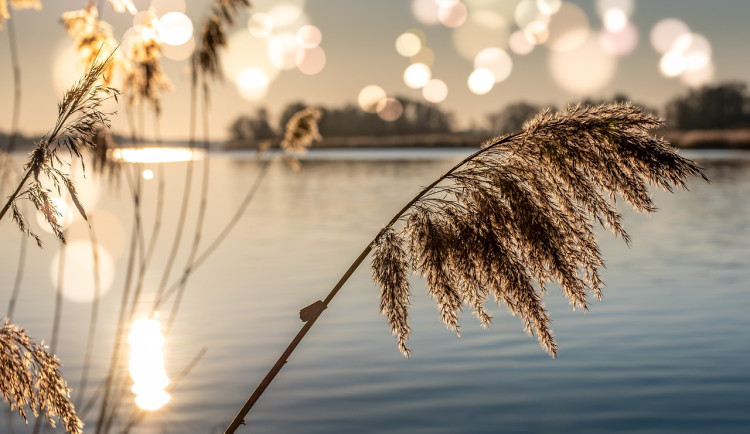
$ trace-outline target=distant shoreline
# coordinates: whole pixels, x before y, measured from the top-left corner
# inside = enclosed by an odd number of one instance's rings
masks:
[[[477,147],[492,137],[489,133],[441,133],[439,134],[424,134],[381,136],[366,136],[324,137],[322,141],[313,145],[313,148],[325,149],[390,148],[434,148],[457,147]],[[671,130],[654,131],[655,135],[662,136],[675,147],[683,149],[729,149],[750,150],[750,129],[735,129],[731,130],[689,130],[685,131]],[[226,141],[219,146],[221,150],[257,149],[257,143],[242,141]]]

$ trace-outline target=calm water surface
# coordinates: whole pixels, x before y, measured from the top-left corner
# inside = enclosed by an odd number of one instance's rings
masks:
[[[468,311],[462,315],[462,338],[445,329],[419,278],[413,279],[411,361],[401,357],[378,309],[378,293],[366,265],[356,271],[250,414],[241,432],[266,433],[590,433],[613,432],[662,433],[750,433],[750,183],[750,153],[696,152],[685,155],[700,161],[712,183],[690,182],[690,192],[654,193],[660,211],[650,217],[627,212],[625,222],[634,243],[629,247],[603,230],[600,239],[607,265],[604,303],[593,302],[589,313],[572,310],[560,295],[551,291],[546,300],[560,348],[558,359],[550,359],[504,308],[494,307],[495,323],[484,331]],[[234,232],[193,276],[164,349],[167,374],[174,379],[204,347],[208,351],[193,370],[175,386],[169,405],[147,416],[134,432],[208,433],[222,431],[300,327],[297,310],[324,296],[380,228],[420,189],[466,155],[467,151],[421,151],[311,152],[299,174],[275,163]],[[103,296],[89,397],[106,373],[125,275],[132,210],[124,184],[107,186],[91,175],[79,184],[99,238],[112,258],[111,286]],[[141,314],[145,315],[164,271],[180,205],[186,162],[148,166],[157,176],[144,184],[144,239],[152,240],[158,178],[166,177],[165,213],[154,256],[146,271]],[[57,245],[48,234],[43,251],[30,246],[22,290],[13,320],[39,339],[49,342],[54,308]],[[252,155],[238,153],[213,157],[205,240],[214,239],[251,186],[260,167]],[[58,354],[65,365],[65,373],[75,390],[79,383],[91,304],[65,300]],[[9,299],[18,261],[19,233],[8,220],[0,224],[3,304]],[[191,214],[171,282],[183,267],[194,228],[201,169],[198,164],[192,190]],[[85,269],[68,268],[66,288],[85,287],[92,277]],[[0,432],[31,431],[3,412]],[[89,240],[85,225],[75,221],[68,232],[70,242]],[[132,396],[122,396],[123,414],[130,413]],[[94,427],[97,411],[87,412],[87,427]]]

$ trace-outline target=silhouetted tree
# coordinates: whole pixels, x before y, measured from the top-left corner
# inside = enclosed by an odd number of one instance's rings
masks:
[[[534,116],[540,111],[542,107],[529,103],[521,101],[507,105],[501,111],[487,115],[487,120],[491,134],[506,134],[520,130],[525,122]]]
[[[699,89],[690,90],[686,95],[671,100],[667,106],[667,114],[668,124],[673,128],[682,130],[697,129],[724,129],[750,126],[750,100],[747,93],[746,85],[741,83],[727,83],[714,86],[706,86]]]
[[[269,122],[269,117],[268,112],[265,108],[261,108],[256,111],[255,116],[241,116],[234,121],[230,127],[230,135],[232,140],[247,141],[255,141],[276,138],[277,134],[271,126]]]

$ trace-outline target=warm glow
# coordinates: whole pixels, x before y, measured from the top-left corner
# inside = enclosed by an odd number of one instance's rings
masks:
[[[562,5],[562,0],[536,0],[536,4],[538,9],[543,13],[547,15],[553,15],[557,13],[560,9]]]
[[[427,65],[420,63],[415,63],[406,68],[403,78],[407,86],[415,89],[422,88],[431,79],[431,69]]]
[[[682,36],[690,33],[690,29],[683,21],[673,18],[669,18],[660,21],[654,26],[650,34],[650,40],[652,45],[657,52],[664,54],[673,49],[673,46],[678,39]]]
[[[411,0],[411,10],[415,19],[421,23],[427,25],[434,25],[439,23],[438,13],[439,7],[439,3],[434,0]]]
[[[100,245],[97,249],[99,289],[98,295],[93,272],[95,266],[93,256],[93,248],[89,240],[69,240],[64,250],[58,251],[53,258],[50,267],[50,274],[54,287],[62,290],[62,294],[65,299],[78,303],[87,303],[101,297],[109,291],[114,281],[115,273],[115,263],[109,252]],[[60,275],[59,271],[61,258],[64,266],[62,275],[63,281],[59,282]],[[117,233],[117,225],[112,230]]]
[[[164,339],[161,333],[161,324],[155,319],[139,319],[133,323],[129,336],[130,350],[131,350],[129,370],[133,383],[132,390],[136,395],[135,402],[140,408],[151,411],[159,409],[170,401],[170,396],[165,390],[169,382],[164,366],[162,348],[164,344]]]
[[[503,16],[493,11],[487,10],[479,10],[471,13],[465,23],[453,31],[453,42],[456,49],[462,57],[468,60],[472,60],[480,51],[489,46],[495,46],[503,48],[507,45],[508,38],[510,33],[509,28],[509,24]]]
[[[189,17],[182,13],[178,12],[170,12],[161,17],[157,24],[157,30],[162,41],[167,44],[177,46],[184,44],[192,37],[193,31],[193,24]]]
[[[152,180],[154,177],[154,173],[153,171],[149,169],[145,169],[142,173],[142,176],[144,180]]]
[[[299,71],[307,75],[314,75],[319,73],[324,69],[326,62],[326,54],[322,47],[318,46],[310,48],[299,48],[296,54],[295,62]]]
[[[432,103],[439,103],[443,101],[447,96],[448,92],[448,88],[445,82],[441,80],[437,79],[432,79],[422,88],[423,96],[426,100]]]
[[[271,16],[275,27],[279,28],[291,25],[299,20],[304,16],[302,7],[294,4],[281,4],[274,7],[268,11],[269,16]]]
[[[263,13],[253,13],[248,20],[247,26],[249,31],[253,36],[260,37],[265,37],[269,36],[272,30],[274,25],[273,20],[270,15]]]
[[[669,51],[662,56],[659,64],[660,72],[667,77],[676,77],[683,73],[686,69],[686,60],[682,52],[675,51]]]
[[[300,47],[309,49],[314,48],[319,46],[322,40],[322,33],[318,27],[311,25],[305,25],[300,27],[296,33],[297,42]]]
[[[367,85],[358,93],[358,104],[362,110],[371,113],[377,113],[377,107],[380,101],[386,98],[386,92],[380,86],[374,85]]]
[[[56,223],[63,229],[69,227],[72,222],[77,211],[64,200],[57,197],[50,198],[50,203],[57,215],[54,215]],[[42,213],[36,213],[37,218],[37,222],[43,230],[49,233],[54,233]]]
[[[544,22],[540,21],[534,21],[525,26],[524,32],[525,36],[529,42],[535,45],[540,45],[544,43],[548,40],[550,34],[548,26]]]
[[[503,81],[509,77],[512,71],[512,60],[505,50],[495,47],[491,47],[485,49],[478,53],[474,60],[474,68],[479,70],[483,68],[489,70],[494,76],[495,84]]]
[[[400,35],[396,40],[395,46],[398,53],[402,56],[406,57],[410,57],[415,55],[419,52],[422,47],[422,42],[419,36],[411,32],[405,32]]]
[[[607,10],[604,14],[603,18],[604,24],[605,29],[611,32],[618,32],[623,30],[628,23],[628,18],[624,11],[618,8],[613,8]]]
[[[468,85],[471,92],[478,95],[482,95],[487,93],[492,90],[495,82],[495,78],[493,74],[489,69],[481,68],[473,71],[470,75],[468,81]]]
[[[247,68],[240,73],[237,79],[237,86],[241,96],[246,99],[253,101],[263,98],[267,92],[269,84],[269,79],[265,72],[258,68]]]
[[[196,42],[194,37],[190,37],[184,44],[176,46],[166,44],[162,45],[162,52],[166,58],[176,61],[184,60],[190,57],[193,53],[195,49]]]
[[[516,54],[520,55],[524,55],[528,54],[532,52],[535,46],[526,36],[524,30],[517,30],[512,33],[509,39],[509,48]]]
[[[600,41],[603,48],[609,54],[617,56],[622,56],[631,53],[636,48],[638,41],[638,33],[635,27],[629,22],[624,29],[616,33],[604,31],[600,34]]]
[[[564,52],[574,50],[586,41],[590,31],[589,26],[589,22],[586,13],[579,7],[571,3],[564,3],[552,19],[548,27],[549,33],[549,37],[545,44],[549,49],[558,52]]]
[[[379,101],[376,108],[376,112],[381,119],[388,122],[394,121],[400,118],[403,113],[403,106],[401,102],[394,98],[388,97]]]
[[[197,160],[203,157],[203,150],[192,150],[184,148],[154,147],[144,147],[142,148],[118,148],[113,151],[112,157],[117,160],[133,163],[152,163],[175,162]]]
[[[296,54],[299,47],[295,34],[291,33],[281,33],[270,38],[268,42],[268,49],[267,47],[268,58],[273,65],[280,69],[286,70],[294,68],[296,65]]]
[[[453,2],[443,1],[438,10],[438,19],[440,23],[449,28],[455,28],[464,24],[468,16],[468,11],[466,7],[462,2],[458,1]]]
[[[590,36],[585,43],[574,50],[561,53],[551,52],[549,63],[550,72],[553,78],[564,90],[579,96],[589,95],[600,90],[610,82],[616,71],[616,58],[606,53],[599,42],[598,38]]]
[[[550,21],[550,15],[543,12],[538,6],[536,0],[523,0],[517,4],[514,12],[514,16],[516,23],[519,28],[526,28],[531,22],[539,21],[547,25]]]
[[[421,63],[430,66],[434,65],[435,59],[435,54],[433,50],[429,47],[423,46],[421,50],[415,55],[410,58],[412,63]]]
[[[186,9],[186,4],[185,0],[151,0],[150,7],[154,9],[156,15],[160,17],[170,12],[178,12],[185,13]]]

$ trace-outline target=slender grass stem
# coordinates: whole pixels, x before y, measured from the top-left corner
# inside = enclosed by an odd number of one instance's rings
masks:
[[[16,275],[13,288],[9,302],[6,317],[10,320],[14,314],[15,308],[20,292],[21,284],[23,279],[27,254],[28,238],[25,234],[21,234],[19,254],[19,260],[16,272]]]
[[[92,249],[93,275],[93,286],[94,292],[92,301],[91,312],[83,365],[81,371],[81,378],[79,384],[76,402],[76,406],[80,406],[84,399],[87,386],[92,357],[98,319],[99,307],[99,300],[101,293],[101,288],[99,266],[98,242],[94,226],[93,217],[90,213],[88,216],[89,230],[89,238]]]
[[[435,187],[463,165],[483,153],[511,140],[521,134],[517,133],[497,141],[491,145],[477,151],[465,158],[429,185],[423,189],[398,212],[363,250],[336,284],[322,303],[321,307],[317,309],[312,317],[306,321],[298,333],[263,379],[227,428],[224,434],[230,434],[235,432],[239,426],[243,424],[245,417],[286,363],[290,356],[321,314],[356,270],[370,253],[375,243],[382,234],[395,223],[418,201],[430,192]]]

